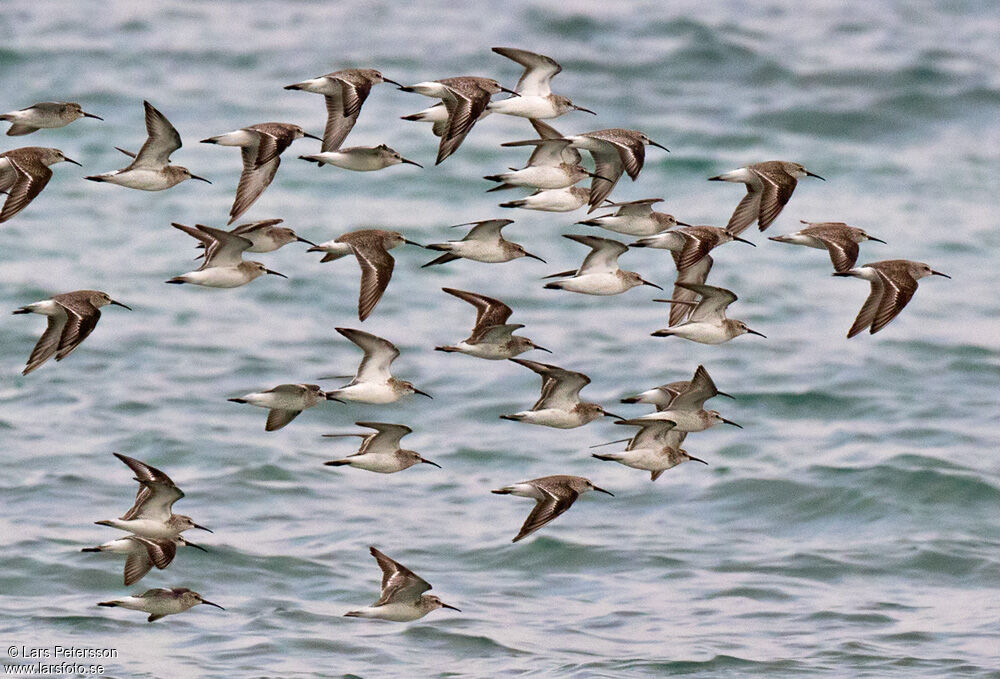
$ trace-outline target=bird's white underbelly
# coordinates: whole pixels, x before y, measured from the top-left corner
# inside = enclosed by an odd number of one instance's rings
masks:
[[[562,289],[583,294],[598,295],[616,295],[624,292],[630,288],[614,273],[592,273],[560,281]]]

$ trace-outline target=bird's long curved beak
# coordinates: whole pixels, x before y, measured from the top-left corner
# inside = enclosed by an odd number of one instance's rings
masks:
[[[386,78],[383,76],[382,78],[383,82],[390,83],[388,84],[396,85],[397,87],[401,87],[403,86],[399,83],[393,80]]]
[[[763,338],[767,338],[767,336],[757,331],[748,328],[747,331],[749,334],[753,334],[759,336]]]
[[[192,523],[192,527],[198,529],[203,530],[210,533],[215,533],[212,530],[200,525]]]
[[[809,176],[825,181],[825,178],[822,177],[818,175],[808,171],[806,171],[806,175]]]
[[[316,244],[308,240],[303,238],[296,235],[296,241],[298,242],[302,242],[308,244],[313,247],[318,247]]]
[[[614,414],[602,409],[603,416],[616,418],[618,420],[623,420],[627,419],[621,416]]]
[[[438,468],[442,467],[438,464],[432,461],[422,458],[420,458],[420,462],[432,465]]]
[[[692,461],[700,462],[701,463],[706,465],[710,464],[708,462],[702,459],[695,457],[689,455],[688,458]]]
[[[641,284],[653,287],[662,291],[663,289],[662,287],[658,285],[643,279]]]
[[[322,138],[303,131],[303,137],[317,140],[322,141]]]
[[[746,239],[741,238],[737,236],[733,236],[733,240],[736,241],[748,244],[756,248],[756,244]]]
[[[932,270],[931,272],[933,276],[934,275],[941,276],[949,279],[953,278],[949,275],[945,274],[944,273]]]
[[[224,610],[226,610],[221,606],[215,603],[202,599],[201,602],[203,604],[208,605],[219,608],[219,609]]]
[[[716,395],[722,396],[735,400],[735,397],[730,394],[716,390]]]
[[[269,274],[278,276],[284,278],[289,278],[285,275],[280,273],[269,269],[265,269],[266,273]]]
[[[64,156],[63,159],[66,163],[67,162],[74,164],[78,166],[83,167],[82,164],[76,161]]]
[[[424,167],[420,164],[416,162],[403,157],[401,157],[400,160],[401,163],[410,164],[414,165],[420,168]]]
[[[542,258],[530,253],[526,252],[525,251],[524,256],[527,257],[546,263],[546,260],[542,259]]]
[[[508,88],[502,87],[503,86],[500,87],[501,91],[508,93],[514,96],[520,97],[521,95],[517,92]]]
[[[191,174],[190,177],[191,179],[198,180],[202,181],[206,183],[212,184],[213,183],[209,180],[200,176],[195,175]]]
[[[328,393],[327,392],[324,396],[326,400],[338,402],[343,404],[347,402],[334,396]]]
[[[424,396],[428,398],[433,399],[433,397],[429,394],[425,392],[415,388],[413,389],[414,393]]]
[[[109,303],[113,305],[116,305],[124,308],[131,311],[133,309],[132,308],[122,303],[118,302],[112,299]]]
[[[651,140],[650,140],[648,144],[662,149],[668,152],[670,152],[668,148],[658,143]]]
[[[597,115],[596,112],[586,108],[572,104],[569,106],[574,110],[589,113],[593,115]]]
[[[690,224],[678,221],[675,220],[675,224],[679,226],[689,227],[691,226]]]
[[[420,247],[422,248],[426,248],[427,247],[423,245],[414,241],[408,240],[409,239],[404,239],[404,243]]]
[[[602,488],[595,486],[593,486],[593,490],[597,491],[602,492],[611,496],[614,497],[614,494]]]
[[[545,348],[536,344],[532,344],[532,347],[536,350],[544,351],[545,352],[550,353],[554,353],[546,348]]]
[[[207,553],[208,551],[207,549],[199,545],[189,541],[183,538],[181,538],[185,546],[192,547],[200,550]]]
[[[883,244],[887,244],[887,242],[881,239],[870,236],[868,236],[868,240],[871,241],[878,242]]]
[[[461,610],[456,607],[446,604],[442,602],[441,606],[443,607],[441,608],[445,608],[461,612]]]
[[[92,118],[103,121],[104,119],[99,116],[85,112],[81,111],[81,114],[85,117]]]
[[[742,429],[742,425],[740,425],[732,421],[728,420],[724,418],[720,418],[720,420],[724,423],[732,425]]]

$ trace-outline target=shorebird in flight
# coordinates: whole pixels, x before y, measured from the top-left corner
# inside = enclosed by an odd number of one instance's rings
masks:
[[[156,539],[161,538],[173,539],[183,531],[194,528],[212,532],[207,528],[193,522],[190,517],[171,513],[173,504],[185,495],[166,474],[154,467],[138,460],[118,453],[113,454],[131,469],[140,485],[133,505],[120,519],[97,521],[96,524],[120,529],[143,537]]]
[[[722,181],[744,183],[747,189],[747,194],[737,206],[726,227],[731,234],[738,235],[747,228],[756,220],[761,231],[765,230],[778,216],[790,198],[796,186],[798,178],[809,176],[826,181],[821,177],[807,170],[799,163],[784,161],[766,161],[753,164],[710,178],[710,181]]]
[[[566,475],[554,475],[521,482],[492,491],[495,494],[507,494],[534,499],[536,503],[517,535],[513,538],[512,542],[518,542],[539,529],[568,510],[580,495],[589,491],[597,491],[613,496],[611,492],[596,486],[589,480],[582,477]]]
[[[346,613],[346,617],[379,619],[397,622],[409,622],[421,618],[430,612],[439,608],[445,608],[461,612],[458,608],[442,602],[437,596],[424,594],[433,587],[429,583],[398,562],[388,557],[373,546],[368,548],[382,570],[381,593],[379,599],[370,606]]]
[[[328,152],[338,150],[356,122],[362,107],[373,86],[385,82],[398,86],[398,82],[385,78],[378,70],[366,68],[350,68],[332,72],[316,78],[285,86],[285,90],[299,90],[324,95],[327,109],[327,121],[323,136],[321,151]]]
[[[375,433],[323,434],[325,438],[362,437],[362,444],[357,452],[343,459],[324,462],[326,466],[347,466],[379,473],[395,473],[420,463],[427,464],[440,468],[438,464],[424,458],[415,451],[400,448],[401,439],[413,431],[406,425],[377,422],[354,422],[357,426],[373,429]]]
[[[22,374],[25,375],[33,371],[54,355],[57,361],[61,361],[86,339],[94,329],[101,316],[100,308],[109,304],[119,306],[131,310],[131,308],[110,298],[106,293],[94,290],[82,290],[56,295],[49,299],[27,305],[15,310],[13,314],[36,313],[48,317],[47,327],[31,352]]]
[[[320,140],[320,138],[305,132],[300,126],[286,123],[269,122],[249,126],[221,135],[200,140],[204,143],[240,147],[243,168],[238,185],[228,224],[232,224],[238,218],[255,202],[272,181],[280,164],[280,154],[295,140],[304,137]]]
[[[885,244],[883,240],[871,236],[861,229],[839,222],[823,222],[819,223],[800,220],[807,228],[786,235],[770,237],[769,240],[827,250],[836,272],[846,272],[854,266],[859,254],[859,242],[873,241]]]
[[[153,622],[168,615],[181,613],[198,604],[205,604],[225,610],[222,606],[206,600],[198,593],[186,588],[158,588],[148,590],[140,595],[135,595],[98,603],[99,606],[110,607],[120,607],[149,613],[147,622]]]
[[[6,134],[10,136],[16,136],[30,134],[42,128],[50,129],[62,127],[82,117],[92,118],[104,121],[101,117],[83,111],[80,103],[70,102],[40,102],[26,108],[0,115],[0,120],[7,121],[12,123]]]
[[[130,188],[149,191],[158,191],[170,188],[188,179],[198,180],[212,184],[209,180],[193,174],[185,167],[169,164],[169,158],[172,153],[182,147],[180,135],[164,115],[152,106],[148,101],[144,101],[145,119],[147,138],[138,154],[116,147],[119,151],[133,159],[132,163],[122,169],[85,177],[90,181],[111,183]]]
[[[946,274],[933,270],[928,264],[907,260],[887,260],[867,264],[841,272],[835,272],[833,276],[850,276],[870,281],[871,290],[847,335],[849,339],[868,328],[873,335],[883,328],[899,314],[916,292],[920,278],[932,275],[952,278]]]
[[[37,197],[51,179],[53,173],[49,166],[59,162],[67,162],[80,166],[78,162],[66,157],[59,149],[39,147],[23,147],[0,153],[0,193],[8,193],[7,197],[0,212],[0,223],[6,222],[22,210]]]
[[[623,419],[606,411],[599,404],[581,401],[578,393],[592,380],[583,373],[566,370],[557,366],[512,357],[511,361],[528,368],[542,377],[541,396],[529,410],[499,417],[503,419],[563,429],[576,428],[603,416]]]
[[[334,239],[310,248],[306,251],[320,251],[325,253],[320,262],[333,261],[353,253],[361,269],[361,278],[358,305],[358,319],[364,321],[371,313],[383,295],[390,281],[394,268],[395,260],[388,251],[405,243],[419,247],[425,247],[420,244],[407,239],[399,232],[376,229],[365,229],[346,233]]]
[[[453,346],[439,346],[434,348],[439,351],[464,353],[468,355],[491,360],[500,360],[512,358],[527,351],[535,349],[551,353],[551,351],[537,345],[528,338],[512,335],[514,331],[524,327],[523,324],[506,324],[513,310],[499,300],[475,293],[449,288],[441,288],[445,292],[471,304],[476,308],[477,314],[474,327],[470,336]]]

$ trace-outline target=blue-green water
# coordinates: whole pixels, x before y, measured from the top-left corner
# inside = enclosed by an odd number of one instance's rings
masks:
[[[5,2],[0,11],[0,109],[64,98],[104,117],[0,144],[57,146],[86,167],[60,166],[40,198],[0,229],[0,299],[8,310],[68,289],[99,288],[136,309],[108,308],[94,334],[66,361],[19,376],[44,320],[0,314],[0,654],[10,645],[52,648],[56,644],[118,649],[105,673],[131,677],[770,676],[1000,677],[1000,470],[997,463],[1000,330],[996,277],[1000,12],[989,2],[700,3],[508,2],[471,6],[437,1],[412,3],[58,3]],[[169,222],[224,224],[238,177],[238,152],[196,142],[247,124],[278,119],[321,132],[325,114],[320,97],[280,87],[347,65],[373,66],[400,83],[477,73],[514,85],[519,68],[488,49],[509,44],[550,54],[565,66],[554,87],[600,115],[570,114],[553,124],[566,133],[616,126],[640,128],[673,152],[652,149],[638,182],[621,181],[615,199],[663,196],[665,209],[688,223],[724,224],[743,190],[704,179],[752,161],[797,159],[829,181],[804,180],[768,235],[795,230],[799,219],[846,221],[890,242],[862,245],[862,261],[902,257],[925,261],[955,279],[926,279],[904,313],[877,336],[843,337],[868,291],[864,281],[833,279],[825,253],[768,242],[720,247],[710,281],[740,294],[731,314],[767,334],[712,347],[649,336],[667,317],[644,288],[604,299],[543,290],[539,277],[577,265],[582,249],[561,238],[581,216],[502,211],[481,177],[524,162],[525,152],[498,144],[531,135],[526,121],[493,115],[478,124],[457,154],[436,168],[430,126],[398,120],[429,101],[382,85],[373,90],[349,144],[387,144],[425,164],[360,175],[296,160],[317,142],[297,141],[248,219],[278,217],[314,242],[366,225],[397,229],[424,243],[454,237],[449,224],[496,217],[515,218],[507,234],[548,260],[419,269],[432,255],[401,247],[392,284],[364,328],[398,343],[397,374],[435,395],[383,406],[325,404],[276,433],[263,433],[264,412],[225,399],[272,385],[352,372],[360,353],[332,329],[356,326],[357,266],[349,260],[323,265],[297,245],[257,258],[285,274],[230,291],[165,286],[164,279],[193,268],[193,243]],[[746,429],[722,427],[688,437],[686,448],[712,465],[686,464],[650,484],[648,474],[592,459],[587,446],[622,436],[609,419],[564,432],[502,421],[496,415],[528,407],[537,396],[538,378],[520,367],[431,351],[466,336],[473,309],[439,291],[442,285],[477,291],[507,300],[528,336],[557,353],[533,356],[590,374],[586,395],[627,416],[647,412],[616,399],[656,384],[688,377],[700,362],[736,401],[715,404]],[[183,550],[171,567],[123,589],[120,558],[78,552],[118,534],[91,522],[121,514],[135,488],[114,450],[165,469],[188,495],[175,508],[217,531],[195,536],[211,553]],[[124,166],[116,147],[141,145],[143,97],[166,113],[186,142],[172,160],[212,180],[153,194],[85,182],[81,176]],[[376,599],[379,576],[367,545],[375,544],[435,584],[434,592],[464,612],[437,611],[416,623],[397,625],[343,618],[343,612]],[[423,466],[388,476],[321,466],[351,450],[351,442],[321,439],[363,419],[405,422],[416,430],[405,442],[445,468]],[[492,487],[553,473],[584,474],[617,496],[585,495],[571,511],[523,543],[510,544],[531,502],[489,494]],[[147,626],[141,613],[95,607],[98,601],[157,586],[188,586],[228,609],[201,607]],[[667,252],[635,251],[621,263],[664,286],[673,279]]]

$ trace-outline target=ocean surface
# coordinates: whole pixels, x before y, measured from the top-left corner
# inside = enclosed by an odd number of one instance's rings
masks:
[[[1000,165],[1000,11],[993,2],[504,2],[267,2],[53,3],[12,0],[0,6],[0,110],[65,99],[105,118],[1,141],[0,148],[56,146],[85,166],[57,165],[48,187],[26,210],[0,228],[0,557],[0,655],[5,666],[28,662],[11,656],[59,645],[116,650],[104,673],[116,677],[1000,677],[1000,313],[997,211]],[[279,218],[316,243],[360,227],[389,228],[425,244],[458,237],[451,224],[501,217],[516,219],[505,234],[547,260],[492,265],[463,261],[421,270],[434,253],[401,246],[389,291],[363,326],[356,318],[358,267],[350,258],[323,265],[299,243],[254,258],[283,273],[232,291],[164,285],[165,279],[195,268],[193,242],[169,223],[224,225],[240,171],[238,151],[196,143],[202,138],[263,121],[295,122],[320,135],[326,116],[321,97],[281,86],[347,66],[369,66],[404,84],[463,74],[489,75],[512,88],[521,70],[489,48],[516,46],[550,55],[564,66],[553,87],[599,116],[575,112],[550,123],[565,134],[616,126],[641,129],[672,152],[651,148],[637,182],[622,178],[613,199],[665,198],[661,208],[687,223],[724,225],[744,188],[705,179],[754,161],[794,159],[827,180],[802,179],[788,207],[766,233],[745,232],[759,247],[721,246],[709,281],[739,294],[729,313],[765,334],[711,347],[649,334],[666,325],[666,310],[649,287],[603,298],[542,289],[542,276],[578,265],[585,251],[559,234],[588,232],[630,240],[575,224],[584,213],[549,214],[497,208],[521,191],[487,194],[482,176],[523,164],[528,153],[499,143],[534,136],[526,120],[495,115],[480,121],[456,154],[437,167],[430,126],[398,119],[431,103],[383,84],[374,88],[347,145],[385,143],[423,164],[357,174],[296,159],[319,148],[308,138],[291,145],[274,182],[244,218]],[[735,400],[712,403],[745,429],[723,426],[688,437],[685,448],[711,465],[683,464],[651,483],[647,473],[591,458],[589,446],[624,435],[608,418],[568,432],[499,420],[534,403],[540,380],[520,366],[431,350],[467,336],[474,310],[439,288],[479,291],[509,302],[523,333],[556,353],[523,356],[586,372],[593,380],[582,395],[628,417],[649,411],[617,400],[660,383],[689,378],[700,363]],[[121,515],[136,488],[114,450],[164,469],[188,495],[174,508],[216,531],[186,535],[211,551],[181,550],[173,564],[124,589],[121,557],[79,551],[120,535],[92,522]],[[225,400],[274,385],[354,372],[361,353],[333,330],[360,326],[399,345],[394,373],[433,395],[384,406],[322,404],[275,433],[263,432],[265,411]],[[845,221],[889,242],[862,244],[861,262],[909,257],[954,277],[925,279],[903,314],[879,334],[844,338],[869,289],[863,280],[833,278],[826,253],[766,240],[799,227],[799,219]],[[19,375],[45,321],[10,309],[81,287],[104,290],[135,310],[108,307],[93,335],[67,360]],[[144,139],[142,99],[162,110],[185,140],[171,160],[208,179],[149,194],[81,179],[127,164],[114,146],[137,150]],[[463,612],[437,611],[406,625],[342,617],[378,597],[379,573],[367,547],[374,544],[434,584],[434,593]],[[355,431],[359,419],[406,423],[415,432],[403,442],[437,463],[386,476],[321,464],[354,451],[355,439],[323,439],[320,434]],[[616,495],[591,494],[528,540],[510,544],[532,502],[488,491],[513,482],[556,473],[584,475]],[[201,606],[150,625],[141,612],[95,607],[96,602],[163,586],[189,586],[227,610]],[[620,263],[669,289],[674,267],[665,251],[630,251]]]

